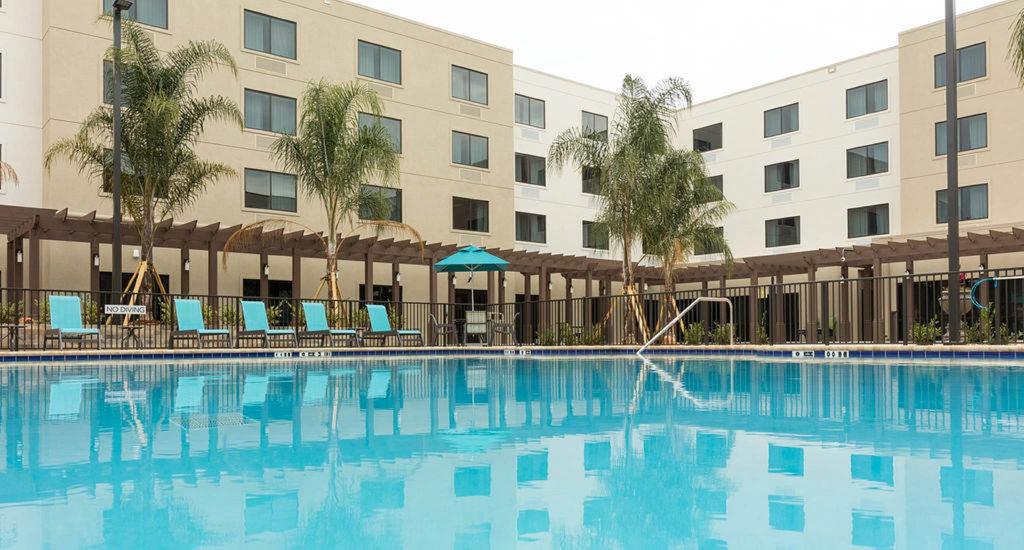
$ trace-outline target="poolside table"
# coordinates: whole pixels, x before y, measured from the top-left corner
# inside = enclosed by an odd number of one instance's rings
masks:
[[[0,341],[7,341],[7,349],[10,351],[19,351],[20,347],[20,331],[24,331],[26,327],[25,325],[13,324],[0,324]]]

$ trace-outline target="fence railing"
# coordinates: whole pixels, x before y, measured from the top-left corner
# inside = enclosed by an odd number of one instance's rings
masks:
[[[809,343],[923,343],[944,341],[948,320],[944,305],[947,273],[753,285],[642,294],[635,298],[643,314],[639,319],[623,295],[490,304],[478,303],[377,302],[386,306],[394,329],[421,330],[428,345],[490,340],[495,344],[637,344],[701,296],[724,297],[732,304],[736,343],[782,344]],[[50,323],[48,302],[51,295],[74,295],[81,298],[83,326],[100,330],[104,348],[165,348],[175,323],[172,299],[186,297],[201,300],[207,328],[244,329],[240,301],[256,297],[138,294],[134,303],[146,306],[146,316],[128,318],[104,313],[106,304],[121,303],[121,297],[108,292],[14,289],[0,288],[0,349],[12,349],[15,338],[19,349],[41,349]],[[1024,341],[1024,268],[962,272],[963,342],[1004,343]],[[728,304],[703,302],[690,310],[679,324],[658,343],[728,343]],[[367,329],[369,324],[364,302],[358,300],[320,301],[325,304],[332,328]],[[301,303],[319,300],[268,297],[266,301],[270,325],[305,329]],[[465,313],[471,309],[487,312],[488,330],[466,334]],[[977,282],[976,298],[988,307],[983,312],[966,300]],[[439,325],[456,325],[456,332],[439,330]],[[489,327],[501,325],[506,330],[493,332]],[[996,281],[990,278],[1022,277]]]

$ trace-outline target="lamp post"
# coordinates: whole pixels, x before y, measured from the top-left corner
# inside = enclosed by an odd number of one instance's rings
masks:
[[[113,206],[112,217],[112,256],[111,289],[119,295],[122,290],[121,283],[122,274],[121,195],[122,160],[121,132],[122,120],[122,88],[119,58],[121,46],[122,26],[122,14],[133,6],[133,0],[113,0],[113,42],[114,48],[118,55],[113,61],[113,96],[112,100],[113,138],[113,161],[111,186]]]
[[[959,242],[959,206],[958,175],[959,131],[957,117],[957,105],[958,65],[956,41],[956,23],[955,0],[945,0],[946,86],[946,122],[947,198],[948,292],[949,342],[954,344],[960,341],[961,324]]]

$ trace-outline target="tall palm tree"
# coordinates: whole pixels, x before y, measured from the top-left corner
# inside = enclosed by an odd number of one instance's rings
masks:
[[[624,293],[628,296],[638,325],[646,334],[646,327],[635,291],[633,249],[643,234],[647,217],[657,197],[648,190],[655,184],[655,161],[670,151],[676,110],[681,106],[688,107],[692,101],[692,92],[688,83],[679,78],[669,78],[650,89],[641,78],[625,75],[617,107],[606,136],[576,128],[565,130],[554,139],[549,151],[548,163],[555,171],[571,164],[581,171],[597,168],[601,192],[599,222],[607,229],[610,237],[621,247]],[[626,322],[626,340],[633,337],[633,322]]]
[[[653,183],[648,190],[652,195],[643,235],[645,253],[657,258],[662,268],[666,287],[670,287],[674,281],[674,269],[699,250],[712,251],[722,255],[728,265],[732,263],[732,253],[721,226],[726,216],[736,207],[724,198],[721,191],[710,182],[702,154],[691,150],[673,150],[658,159],[653,170]],[[674,294],[667,291],[659,325],[666,322],[671,311],[677,311]]]
[[[338,243],[343,227],[372,227],[379,231],[390,229],[409,232],[419,241],[419,235],[408,225],[387,220],[390,209],[389,201],[378,191],[365,187],[370,181],[379,186],[389,186],[399,177],[399,157],[385,127],[379,124],[359,124],[359,114],[364,113],[379,117],[384,109],[376,92],[360,82],[335,84],[322,80],[309,84],[303,95],[302,113],[297,134],[280,136],[272,147],[274,156],[285,169],[296,174],[305,195],[323,206],[327,222],[326,234],[322,237],[326,259],[326,273],[324,279],[328,300],[341,299],[338,283]],[[295,224],[286,220],[264,220],[244,227],[231,238],[225,251],[259,238],[270,227]],[[361,211],[367,220],[359,220]]]
[[[140,237],[142,263],[149,268],[142,274],[141,291],[147,292],[157,271],[152,266],[156,224],[183,211],[196,201],[209,185],[236,172],[226,165],[201,159],[194,150],[208,124],[217,120],[242,126],[242,117],[237,105],[229,98],[217,95],[199,97],[197,88],[203,77],[213,69],[226,68],[237,75],[236,64],[227,48],[216,41],[189,42],[165,54],[158,51],[150,35],[131,22],[124,22],[124,48],[109,50],[108,56],[122,67],[124,110],[121,136],[123,145],[122,178],[122,198],[124,207]],[[88,115],[75,135],[57,141],[46,153],[45,164],[48,169],[61,157],[75,164],[80,172],[88,172],[100,179],[102,188],[109,190],[109,179],[113,166],[113,110],[108,104],[97,108]]]
[[[1018,76],[1021,86],[1024,86],[1024,9],[1018,16],[1012,28],[1009,44],[1009,49],[1008,56],[1014,69]]]

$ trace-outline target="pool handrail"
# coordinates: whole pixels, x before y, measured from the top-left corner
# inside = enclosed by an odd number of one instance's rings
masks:
[[[692,309],[698,304],[704,302],[716,302],[728,304],[729,314],[729,346],[734,345],[734,331],[732,301],[724,297],[714,297],[702,296],[695,299],[645,343],[635,354],[642,357],[644,351],[662,336],[688,313]]]

